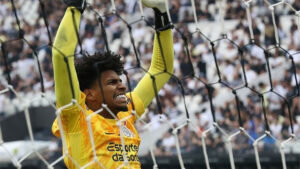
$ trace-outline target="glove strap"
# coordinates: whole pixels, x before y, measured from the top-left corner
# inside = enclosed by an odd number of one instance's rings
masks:
[[[87,5],[86,0],[63,0],[66,5],[70,7],[74,7],[78,9],[81,13],[83,13]]]
[[[163,13],[160,12],[157,8],[153,8],[155,17],[155,29],[161,31],[162,31],[172,28],[171,24],[168,17],[167,12]]]

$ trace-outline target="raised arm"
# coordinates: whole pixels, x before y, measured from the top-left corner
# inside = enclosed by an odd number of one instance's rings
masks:
[[[169,25],[169,21],[166,13],[161,13],[158,9],[154,9],[155,13],[155,25],[156,29],[167,29],[160,32],[158,36],[157,32],[155,35],[153,53],[152,58],[151,65],[148,71],[136,87],[133,92],[139,96],[143,102],[145,109],[150,104],[152,100],[155,96],[155,93],[153,84],[153,80],[150,78],[152,74],[155,78],[155,84],[158,92],[170,78],[173,71],[174,54],[173,43],[173,38],[171,29],[168,29],[167,25]],[[166,73],[164,71],[166,67]]]
[[[163,60],[163,58],[159,45],[157,33],[155,36],[153,53],[152,58],[151,65],[148,71],[148,73],[146,73],[133,92],[137,94],[141,99],[143,101],[145,109],[150,104],[152,100],[155,96],[154,86],[153,85],[153,81],[151,78],[150,74],[155,76],[155,84],[158,92],[170,78],[172,73],[173,73],[174,52],[173,47],[173,41],[172,32],[170,29],[159,33],[161,34],[159,36],[161,43],[162,49],[164,56]],[[165,60],[167,72],[164,72],[165,68],[165,66],[164,61],[165,58]]]
[[[72,97],[72,93],[71,83],[74,89],[74,96],[77,101],[80,97],[80,90],[74,63],[74,53],[78,42],[76,33],[76,29],[79,30],[79,26],[81,14],[79,10],[74,7],[68,7],[58,29],[53,46],[52,51],[52,57],[54,73],[55,87],[55,91],[57,102],[58,107],[65,105],[71,102]],[[65,57],[67,57],[68,63],[70,70],[70,75],[65,61]],[[71,78],[71,82],[70,84],[70,79],[69,75]]]

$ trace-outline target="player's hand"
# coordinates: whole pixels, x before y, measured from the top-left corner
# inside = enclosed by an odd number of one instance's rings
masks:
[[[82,13],[83,13],[86,7],[86,0],[63,0],[64,3],[69,7],[75,7]]]
[[[146,7],[155,9],[156,8],[158,10],[160,11],[158,12],[165,13],[167,9],[166,8],[165,0],[142,0],[142,4]]]
[[[166,30],[172,28],[172,26],[167,14],[167,10],[165,0],[142,0],[143,5],[154,10],[155,18],[155,29],[161,31]]]

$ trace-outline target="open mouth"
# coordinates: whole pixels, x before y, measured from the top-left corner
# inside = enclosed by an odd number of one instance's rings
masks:
[[[118,102],[127,103],[127,99],[128,99],[125,94],[119,94],[115,96],[114,99]]]

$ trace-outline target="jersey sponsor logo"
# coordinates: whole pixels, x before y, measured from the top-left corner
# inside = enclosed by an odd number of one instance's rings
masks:
[[[122,145],[123,144],[113,143],[115,142],[110,142],[107,147],[107,150],[110,152],[114,152],[114,154],[112,156],[112,160],[115,161],[124,161],[124,157],[123,154],[125,150],[125,159],[126,157],[128,161],[139,161],[137,153],[138,151],[138,145],[134,144],[128,144],[124,145],[124,149]]]
[[[121,154],[115,153],[112,157],[113,161],[124,161],[124,157],[123,154]],[[126,153],[125,157],[129,162],[132,161],[139,161],[138,156],[139,155],[127,155]]]

